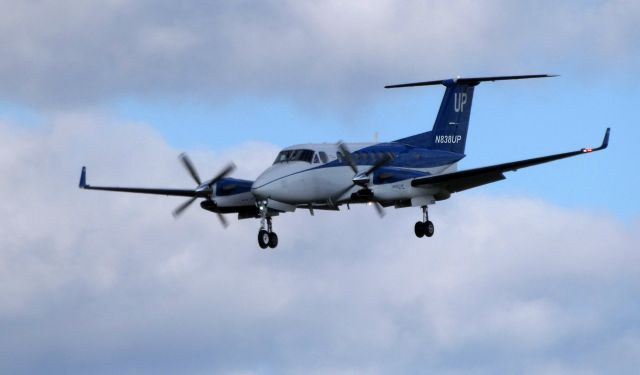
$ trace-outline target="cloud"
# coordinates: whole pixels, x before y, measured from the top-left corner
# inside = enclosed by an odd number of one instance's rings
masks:
[[[193,2],[112,0],[88,3],[75,0],[61,2],[5,2],[0,20],[0,51],[4,57],[0,63],[0,98],[41,108],[76,107],[104,103],[127,96],[191,96],[214,103],[236,95],[249,95],[282,97],[302,103],[325,103],[349,105],[371,97],[384,84],[405,80],[430,79],[458,74],[488,74],[551,71],[567,67],[597,76],[606,70],[608,79],[613,72],[629,73],[637,66],[640,6],[635,1],[583,2],[512,2],[500,0],[480,2],[420,1],[399,2],[384,0],[362,3],[343,2],[330,0],[317,2],[281,1],[254,2],[238,1]]]
[[[3,197],[0,237],[0,372],[5,373],[372,373],[633,373],[640,357],[640,331],[637,324],[640,279],[637,275],[639,222],[624,223],[604,212],[568,210],[526,198],[486,196],[480,193],[465,193],[433,207],[430,214],[436,223],[436,236],[428,240],[414,238],[411,224],[420,217],[416,209],[392,210],[380,221],[369,206],[338,213],[318,213],[313,217],[303,211],[274,219],[281,243],[277,251],[257,249],[257,221],[235,221],[225,232],[214,216],[194,207],[177,221],[169,215],[180,199],[85,191],[76,188],[80,165],[88,165],[90,183],[190,187],[192,182],[174,158],[179,153],[146,124],[123,122],[96,112],[60,114],[41,127],[27,129],[8,123],[0,124],[0,193]],[[201,174],[214,173],[231,158],[239,165],[238,177],[253,177],[270,162],[276,147],[266,144],[246,144],[234,149],[192,154]]]

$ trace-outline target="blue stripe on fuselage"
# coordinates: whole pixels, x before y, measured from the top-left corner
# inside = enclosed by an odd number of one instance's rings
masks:
[[[384,154],[392,153],[393,159],[385,165],[385,168],[405,168],[409,169],[430,168],[449,165],[461,160],[466,155],[440,150],[432,150],[408,145],[400,143],[390,142],[392,143],[381,143],[366,147],[350,153],[357,166],[370,166],[374,164],[382,158]],[[317,169],[349,166],[345,161],[335,160],[334,161],[292,173],[272,180],[256,188],[262,187],[276,181],[301,173]],[[423,172],[417,171],[406,171],[407,178],[412,178],[410,174],[415,173],[415,177],[423,176]],[[391,178],[383,180],[377,179],[381,183],[389,183],[397,181]]]
[[[370,166],[374,164],[382,158],[384,154],[392,154],[393,160],[386,164],[385,167],[410,168],[416,169],[437,167],[452,164],[462,159],[466,155],[451,152],[417,147],[399,143],[382,143],[366,147],[351,153],[353,161],[359,166]],[[344,161],[336,160],[308,170],[315,169],[349,165]]]

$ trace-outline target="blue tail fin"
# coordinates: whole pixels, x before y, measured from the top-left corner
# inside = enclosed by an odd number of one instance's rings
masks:
[[[464,154],[465,147],[473,98],[474,88],[478,83],[464,83],[460,84],[450,80],[443,83],[447,87],[442,102],[431,133],[431,140],[427,139],[427,148],[454,152]]]
[[[424,133],[401,139],[395,141],[419,147],[455,152],[460,154],[464,154],[472,104],[474,89],[480,82],[491,81],[549,77],[554,75],[525,75],[521,76],[503,76],[491,77],[463,78],[423,82],[386,86],[385,88],[424,86],[443,84],[446,88],[441,105],[432,130]]]

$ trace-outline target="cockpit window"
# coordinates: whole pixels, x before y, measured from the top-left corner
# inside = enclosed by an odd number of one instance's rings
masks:
[[[306,162],[311,163],[314,155],[314,150],[298,149],[296,150],[285,150],[280,152],[273,164],[280,163],[296,161],[302,161]]]
[[[320,158],[322,162],[323,163],[327,163],[328,161],[328,157],[326,153],[322,151],[320,151],[319,154]]]

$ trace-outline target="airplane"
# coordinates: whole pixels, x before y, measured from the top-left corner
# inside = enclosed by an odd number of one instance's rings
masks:
[[[414,233],[418,238],[434,236],[434,225],[428,215],[428,206],[450,198],[452,194],[505,179],[504,173],[565,158],[586,154],[607,148],[610,131],[607,127],[601,146],[594,148],[584,148],[574,151],[464,170],[457,170],[457,163],[464,158],[470,114],[475,87],[483,82],[553,77],[557,75],[538,74],[525,75],[459,78],[384,86],[387,88],[397,88],[442,85],[446,88],[433,128],[425,132],[389,142],[371,143],[334,143],[301,144],[287,147],[278,153],[273,164],[253,181],[228,177],[236,166],[231,162],[210,180],[202,181],[191,160],[183,153],[178,157],[197,185],[192,189],[146,188],[127,187],[95,186],[87,184],[86,167],[82,167],[79,186],[83,189],[189,197],[173,213],[176,218],[198,199],[204,199],[199,203],[202,209],[216,213],[225,227],[229,224],[223,215],[233,213],[240,219],[260,218],[258,242],[261,249],[278,247],[278,237],[272,227],[272,218],[282,213],[293,212],[297,209],[308,209],[312,216],[315,210],[339,211],[341,206],[355,204],[372,204],[382,217],[385,207],[405,208],[412,207],[421,208],[422,218],[414,224]]]

